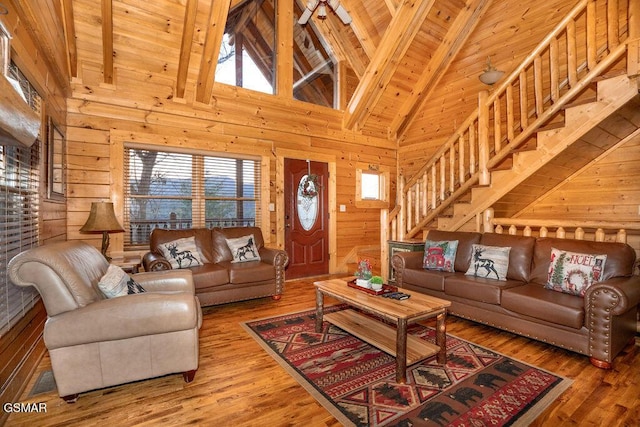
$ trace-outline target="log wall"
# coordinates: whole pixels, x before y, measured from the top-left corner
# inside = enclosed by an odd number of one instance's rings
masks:
[[[67,140],[68,148],[68,238],[87,240],[99,247],[99,238],[82,234],[78,231],[87,218],[91,202],[110,199],[114,202],[118,216],[122,219],[122,161],[118,155],[121,145],[127,141],[164,147],[179,147],[217,152],[260,155],[268,169],[269,182],[263,185],[266,204],[273,203],[277,210],[269,213],[263,232],[268,245],[281,247],[284,243],[284,197],[278,175],[278,161],[287,156],[331,163],[335,172],[335,196],[329,201],[334,227],[330,230],[332,242],[331,267],[333,272],[343,268],[355,244],[366,242],[379,243],[379,209],[364,209],[355,207],[356,163],[376,164],[389,169],[392,179],[390,200],[395,200],[396,154],[394,142],[365,136],[341,129],[341,112],[331,109],[220,84],[214,85],[214,102],[210,105],[194,102],[192,93],[188,90],[184,100],[172,99],[172,87],[160,76],[134,70],[115,68],[115,85],[101,85],[99,72],[89,64],[85,64],[79,79],[73,86],[73,96],[68,102]],[[112,234],[110,251],[117,256],[122,250],[122,235]],[[345,205],[346,212],[339,212],[339,205]]]

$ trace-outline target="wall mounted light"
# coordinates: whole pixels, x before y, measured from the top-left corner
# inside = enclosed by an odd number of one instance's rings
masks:
[[[491,63],[490,57],[487,57],[487,67],[482,74],[478,75],[481,82],[487,85],[493,85],[503,76],[504,72],[496,69]]]

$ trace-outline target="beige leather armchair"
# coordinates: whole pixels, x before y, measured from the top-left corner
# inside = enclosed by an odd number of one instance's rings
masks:
[[[199,347],[199,331],[202,321],[200,305],[195,295],[191,272],[187,270],[139,273],[132,276],[147,292],[106,299],[98,287],[99,280],[107,271],[109,264],[98,250],[89,244],[77,240],[50,244],[28,250],[11,259],[8,268],[9,277],[15,285],[36,287],[42,297],[48,316],[44,329],[44,341],[49,353],[59,395],[67,402],[74,402],[81,392],[164,375],[182,372],[186,383],[192,380],[198,367]]]

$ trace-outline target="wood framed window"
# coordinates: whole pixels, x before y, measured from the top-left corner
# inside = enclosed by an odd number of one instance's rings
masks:
[[[361,208],[384,208],[389,206],[390,178],[390,174],[388,168],[375,164],[358,163],[356,166],[356,195],[355,206]]]
[[[124,250],[148,248],[150,231],[155,228],[180,229],[203,227],[260,226],[261,210],[260,189],[261,173],[260,169],[261,161],[257,158],[226,157],[222,155],[172,151],[163,151],[125,144],[124,151],[124,207]]]

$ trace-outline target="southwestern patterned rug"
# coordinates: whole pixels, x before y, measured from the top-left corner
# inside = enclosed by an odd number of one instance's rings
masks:
[[[447,335],[447,366],[438,366],[434,356],[409,367],[407,374],[407,384],[395,383],[395,361],[391,356],[326,322],[322,333],[315,333],[315,310],[307,311],[243,323],[245,330],[342,424],[348,426],[426,426],[430,425],[479,426],[528,425],[571,384],[569,380],[453,336]],[[418,324],[409,327],[409,333],[435,343],[435,329]],[[343,305],[325,307],[325,313],[347,308]]]

